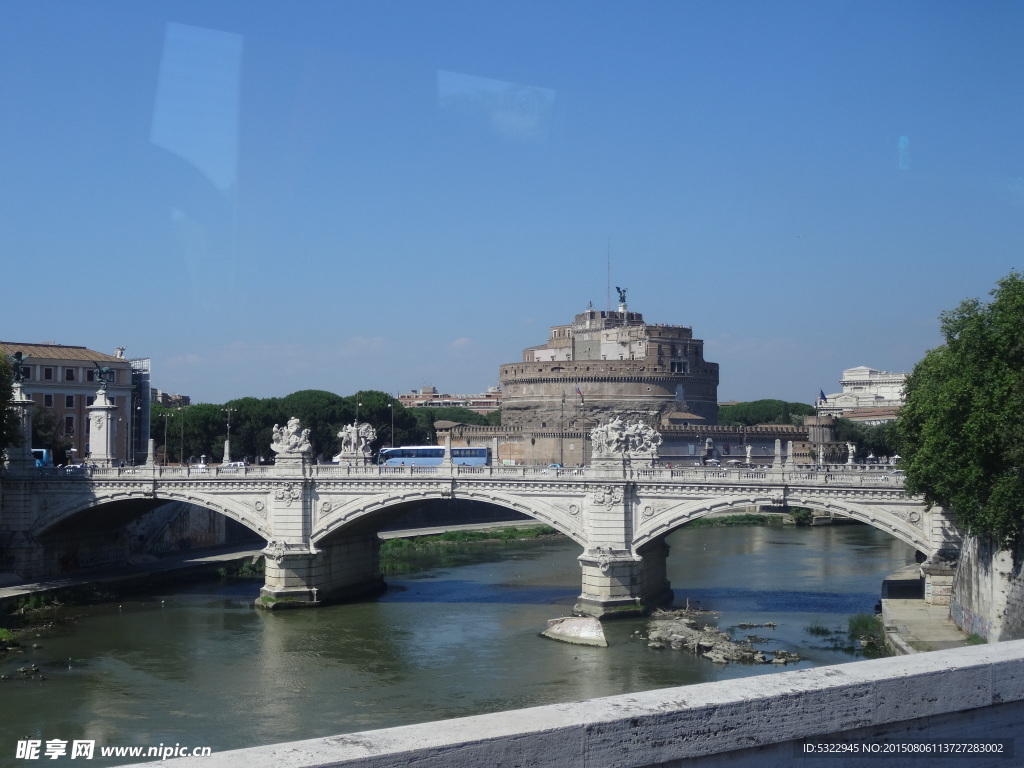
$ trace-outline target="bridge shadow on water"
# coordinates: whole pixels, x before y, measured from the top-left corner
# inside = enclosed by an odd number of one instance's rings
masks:
[[[570,588],[565,586],[489,584],[470,580],[443,580],[423,579],[419,580],[388,580],[386,593],[377,599],[382,602],[461,603],[539,605],[572,605],[578,596],[579,588]]]
[[[849,593],[746,589],[740,588],[711,588],[691,590],[674,590],[676,608],[685,607],[689,599],[689,606],[714,611],[780,612],[805,613],[855,613],[869,611],[878,600],[878,593]]]

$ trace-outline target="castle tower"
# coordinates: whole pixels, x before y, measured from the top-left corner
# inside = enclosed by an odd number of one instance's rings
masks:
[[[704,360],[703,340],[694,338],[690,327],[646,323],[641,313],[627,311],[624,290],[620,290],[619,311],[600,311],[590,308],[576,315],[571,324],[552,327],[547,343],[524,350],[522,362],[501,365],[499,375],[503,394],[502,426],[563,429],[585,429],[617,415],[639,419],[656,428],[661,426],[716,423],[719,365]]]

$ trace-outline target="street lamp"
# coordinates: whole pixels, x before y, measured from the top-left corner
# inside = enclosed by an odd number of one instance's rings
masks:
[[[227,438],[225,444],[224,456],[222,460],[225,464],[231,461],[230,448],[230,437],[231,415],[234,410],[237,410],[230,407],[227,407],[221,410],[227,415]]]
[[[389,403],[388,406],[390,412],[391,428],[389,440],[389,447],[394,447],[394,412],[393,403]]]
[[[180,405],[177,409],[181,414],[180,450],[179,464],[184,464],[184,445],[185,407]]]
[[[169,411],[162,414],[165,422],[164,446],[164,466],[167,466],[168,462],[168,421],[172,413]]]
[[[358,426],[359,420],[359,407],[363,404],[357,400],[356,405],[356,416],[355,421]]]

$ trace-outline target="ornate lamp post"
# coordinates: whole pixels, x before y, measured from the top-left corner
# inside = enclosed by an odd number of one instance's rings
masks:
[[[164,446],[164,466],[167,466],[168,462],[168,421],[172,413],[170,412],[165,412],[163,416],[165,423]]]
[[[185,415],[185,406],[179,406],[177,409],[181,415],[180,449],[179,464],[184,464],[184,437]]]
[[[389,403],[388,406],[390,413],[391,428],[389,438],[389,447],[394,447],[394,410],[393,403]]]
[[[231,415],[234,410],[237,410],[230,407],[227,407],[221,410],[227,415],[227,436],[224,449],[223,463],[227,463],[231,462],[230,443],[230,437]]]

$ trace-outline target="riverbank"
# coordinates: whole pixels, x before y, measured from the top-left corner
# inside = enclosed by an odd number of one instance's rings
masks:
[[[239,546],[181,554],[84,574],[78,574],[0,587],[0,616],[35,598],[34,604],[48,604],[72,602],[86,602],[97,599],[103,600],[114,588],[132,590],[188,579],[206,578],[218,575],[218,570],[229,563],[261,557],[262,552],[251,545]]]
[[[881,606],[881,615],[887,646],[894,655],[905,655],[977,644],[973,638],[956,626],[950,617],[948,605],[930,605],[924,601],[919,564],[912,564],[905,567],[887,577],[883,583]]]

